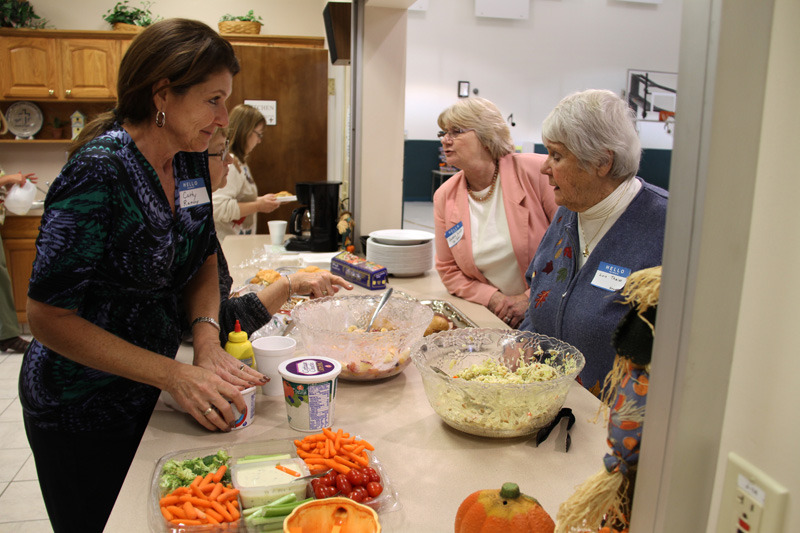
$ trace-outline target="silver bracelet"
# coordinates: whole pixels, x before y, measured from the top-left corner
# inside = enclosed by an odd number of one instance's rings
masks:
[[[191,324],[192,330],[194,326],[199,323],[208,323],[215,327],[219,331],[221,331],[221,327],[219,323],[214,318],[205,316],[200,316],[193,320]]]
[[[287,302],[291,302],[292,290],[292,286],[290,277],[288,274],[284,277],[287,279],[288,285],[288,291]]]

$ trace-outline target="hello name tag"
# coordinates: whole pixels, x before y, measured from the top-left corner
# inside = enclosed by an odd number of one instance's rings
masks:
[[[449,247],[451,248],[457,244],[463,237],[464,233],[463,223],[459,222],[454,226],[447,230],[446,229],[445,236]]]
[[[610,291],[617,291],[623,288],[631,272],[630,268],[621,267],[603,262],[601,262],[591,283],[593,286]]]
[[[179,183],[179,200],[181,208],[186,208],[209,203],[210,201],[203,179],[191,179],[189,180],[184,180]]]

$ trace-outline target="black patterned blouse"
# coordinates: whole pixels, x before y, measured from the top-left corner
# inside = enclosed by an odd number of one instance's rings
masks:
[[[119,124],[85,146],[70,159],[47,193],[28,295],[31,299],[65,309],[74,309],[84,319],[142,348],[174,358],[181,341],[180,294],[207,258],[217,252],[206,154],[178,152],[172,161],[175,179],[175,214],[171,210],[156,173]],[[34,340],[24,357],[20,377],[20,398],[26,415],[39,428],[72,432],[92,431],[123,426],[152,412],[159,389],[75,363]]]

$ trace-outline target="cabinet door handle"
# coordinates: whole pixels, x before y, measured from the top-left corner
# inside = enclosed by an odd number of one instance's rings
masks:
[[[55,91],[52,89],[51,88],[48,92],[50,96],[53,96]]]
[[[71,91],[72,90],[69,89],[65,90],[65,93],[68,98],[71,94]]]

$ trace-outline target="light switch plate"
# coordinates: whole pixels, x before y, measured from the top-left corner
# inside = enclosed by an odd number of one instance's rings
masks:
[[[788,491],[776,481],[735,453],[729,453],[717,525],[717,533],[728,533],[742,531],[749,533],[769,533],[783,530],[788,502]]]

